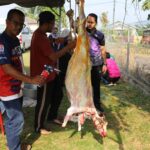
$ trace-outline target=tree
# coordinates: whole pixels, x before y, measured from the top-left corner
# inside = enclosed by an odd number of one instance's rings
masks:
[[[37,6],[35,7],[27,8],[19,7],[16,8],[24,12],[26,16],[27,16],[29,17],[37,20],[38,18],[39,13],[43,11],[49,11],[53,13],[55,15],[56,19],[56,25],[60,24],[59,23],[59,16],[60,18],[59,13],[59,8],[54,8],[39,6]],[[66,15],[64,7],[62,7],[61,10],[61,14],[62,26],[65,27],[67,26]]]
[[[102,28],[106,28],[107,24],[109,23],[107,14],[109,13],[107,12],[102,12],[101,17],[100,15],[100,19],[102,26]]]
[[[135,3],[142,2],[143,2],[142,7],[142,8],[144,11],[149,10],[150,10],[150,0],[132,0],[132,2],[137,2]],[[150,20],[150,14],[148,14],[148,20]]]

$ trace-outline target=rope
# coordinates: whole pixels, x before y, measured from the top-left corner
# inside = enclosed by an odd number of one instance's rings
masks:
[[[77,4],[75,2],[75,14],[74,12],[75,16],[75,17],[74,21],[75,19],[74,24],[74,34],[76,34],[76,20],[77,16],[76,18],[77,10]]]
[[[67,0],[67,2],[69,3],[70,11],[71,9],[71,0]],[[71,31],[71,21],[70,23],[70,33]]]
[[[68,1],[70,5],[70,10],[71,8],[71,0],[66,0]]]
[[[75,17],[74,21],[75,19],[74,24],[74,34],[76,37],[76,33],[77,23],[76,25],[77,21],[76,23],[77,17],[77,11],[79,8],[79,0],[75,0],[75,14],[74,12],[75,16],[74,19]],[[77,10],[77,8],[78,8],[78,9]]]
[[[75,36],[76,38],[76,32],[77,24],[76,26],[77,12],[77,7],[79,3],[79,0],[75,0],[75,4],[74,13],[74,17],[72,16],[73,17],[69,19],[71,19],[70,22],[70,32],[72,32]],[[69,2],[70,10],[68,12],[70,11],[71,13],[71,9],[73,14],[72,6],[71,1],[72,0],[66,0]],[[72,29],[72,24],[73,26],[73,32]],[[73,20],[73,18],[74,18],[74,19]]]

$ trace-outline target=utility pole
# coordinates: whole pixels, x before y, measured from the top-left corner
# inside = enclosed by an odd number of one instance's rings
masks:
[[[114,31],[114,27],[115,17],[115,10],[116,4],[116,0],[114,0],[113,7],[113,29]]]
[[[130,59],[129,61],[130,57],[130,28],[128,26],[128,39],[127,48],[127,52],[126,65],[126,73],[129,74],[129,63]]]
[[[122,32],[123,30],[124,24],[127,12],[127,0],[125,0],[125,12],[122,25]]]

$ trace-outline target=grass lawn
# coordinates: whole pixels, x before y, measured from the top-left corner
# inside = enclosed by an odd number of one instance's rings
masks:
[[[106,138],[102,139],[99,135],[94,129],[92,121],[88,120],[85,123],[82,132],[77,132],[77,124],[70,122],[68,123],[66,128],[61,128],[60,126],[53,124],[48,124],[54,133],[45,136],[43,135],[41,136],[33,132],[34,108],[24,108],[25,122],[25,127],[22,136],[22,141],[32,144],[33,150],[150,150],[150,99],[149,97],[142,94],[139,90],[124,82],[120,81],[119,85],[112,87],[107,87],[103,85],[101,88],[101,96],[102,102],[104,106],[106,114],[106,117],[108,121],[108,135]],[[59,112],[61,115],[65,115],[66,111],[69,106],[69,102],[65,94]],[[0,134],[0,150],[6,150],[5,146],[6,140]]]

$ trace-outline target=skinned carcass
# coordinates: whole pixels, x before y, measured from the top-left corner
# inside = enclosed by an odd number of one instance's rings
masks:
[[[86,21],[84,13],[84,0],[80,0],[79,3],[79,13],[78,34],[76,47],[69,63],[67,71],[65,83],[68,97],[71,104],[72,105],[68,108],[67,113],[64,119],[62,126],[65,127],[69,119],[70,121],[73,115],[78,115],[78,128],[79,132],[81,129],[81,125],[83,125],[85,120],[85,118],[89,117],[92,119],[95,126],[98,131],[102,137],[106,136],[106,131],[107,123],[105,120],[105,116],[103,115],[99,115],[95,107],[93,102],[93,98],[91,82],[91,63],[89,53],[90,45],[88,36],[85,27],[85,23]]]

